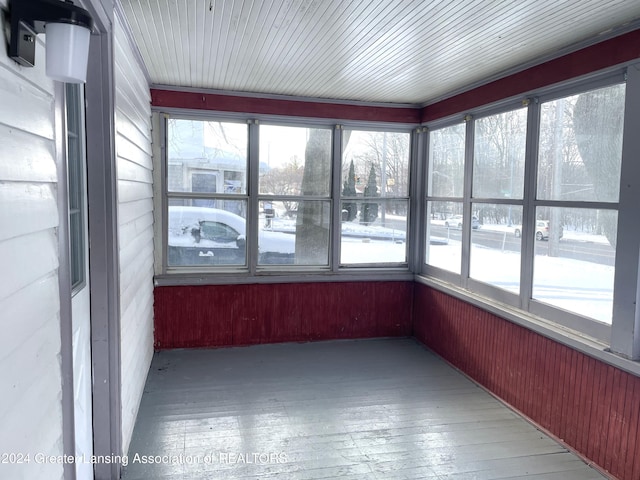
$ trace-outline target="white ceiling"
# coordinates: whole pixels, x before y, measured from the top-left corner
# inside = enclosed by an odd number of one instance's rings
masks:
[[[425,104],[506,72],[638,26],[640,0],[263,0],[119,0],[153,84],[160,85],[355,101]]]

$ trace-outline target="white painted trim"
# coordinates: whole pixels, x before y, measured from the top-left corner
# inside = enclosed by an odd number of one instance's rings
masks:
[[[336,125],[333,130],[332,137],[332,163],[331,170],[332,174],[329,197],[331,208],[329,251],[329,264],[335,274],[340,270],[341,241],[341,207],[343,198],[342,195],[342,171],[344,128],[342,125]]]
[[[247,174],[248,182],[246,194],[242,196],[242,199],[246,199],[248,206],[246,233],[248,240],[246,244],[245,260],[251,274],[255,274],[257,270],[258,266],[257,252],[259,247],[258,234],[259,228],[258,224],[259,220],[259,171],[260,161],[259,154],[260,150],[259,141],[259,137],[260,131],[258,122],[254,121],[248,121],[247,166]]]
[[[638,220],[638,205],[640,201],[640,134],[640,63],[628,68],[622,155],[622,163],[620,193],[620,207],[618,211],[618,225],[616,265],[614,283],[613,325],[611,343],[612,350],[635,360],[640,360],[640,278],[640,224]],[[620,253],[630,253],[636,255],[623,259]]]
[[[426,255],[426,231],[426,219],[427,215],[425,199],[427,182],[426,176],[428,152],[426,128],[418,127],[412,133],[411,142],[410,165],[409,216],[407,239],[407,255],[409,268],[416,273],[420,271]]]
[[[87,180],[90,250],[91,318],[91,331],[93,378],[93,411],[94,455],[122,455],[120,327],[120,311],[117,222],[117,176],[115,160],[114,64],[112,22],[105,24],[95,21],[100,34],[91,36],[88,75],[86,89],[87,107],[86,116],[88,165],[87,170]],[[117,463],[95,463],[94,468],[95,480],[106,480],[120,477],[121,465]],[[101,0],[93,0],[97,4]]]
[[[164,274],[167,262],[165,245],[168,241],[167,234],[168,221],[164,213],[166,206],[166,198],[163,192],[166,192],[166,162],[164,162],[166,138],[165,132],[166,128],[166,121],[165,116],[156,112],[152,114],[152,154],[153,176],[153,206],[154,228],[154,274],[159,275]]]
[[[72,293],[71,288],[68,200],[68,194],[66,132],[65,84],[55,81],[55,131],[56,159],[58,176],[57,183],[57,198],[59,223],[58,228],[58,281],[60,304],[61,361],[63,432],[63,451],[65,455],[75,456],[75,419],[73,353]],[[76,469],[74,464],[63,463],[63,467],[65,480],[76,480]]]

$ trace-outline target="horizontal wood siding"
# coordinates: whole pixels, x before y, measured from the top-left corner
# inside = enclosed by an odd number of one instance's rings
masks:
[[[116,145],[118,180],[118,230],[120,278],[122,434],[123,450],[127,452],[153,352],[153,224],[150,91],[143,72],[136,62],[120,19],[116,16],[114,32],[115,36],[116,132]]]
[[[531,331],[429,287],[416,284],[414,298],[414,336],[445,359],[579,452],[621,480],[638,480],[640,476],[640,378],[622,371]]]
[[[54,83],[45,76],[44,45],[39,37],[36,47],[36,67],[22,68],[7,56],[7,42],[0,42],[0,333],[0,453],[31,454],[30,463],[21,464],[3,461],[0,465],[0,479],[63,479],[63,465],[57,462],[36,463],[35,453],[58,456],[63,454],[60,304],[58,281],[58,240],[57,173],[55,142],[55,110]],[[5,10],[9,2],[0,0],[0,9]]]
[[[219,347],[223,346],[352,338],[407,336],[411,334],[412,282],[347,282],[343,283],[313,283],[204,286],[177,286],[155,287],[155,344],[158,349],[197,347]]]

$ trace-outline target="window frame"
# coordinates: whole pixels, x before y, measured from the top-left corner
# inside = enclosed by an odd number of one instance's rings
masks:
[[[257,255],[252,255],[255,259],[255,274],[261,274],[293,272],[299,271],[304,272],[327,271],[331,270],[332,254],[333,247],[332,243],[334,224],[333,220],[334,214],[334,191],[332,178],[335,176],[334,147],[336,132],[335,126],[316,122],[288,122],[284,120],[266,119],[268,120],[255,120],[258,132],[258,139],[256,147],[258,152],[255,169],[257,178],[255,192],[257,198],[255,222],[255,229],[258,230],[260,220],[259,215],[261,203],[266,201],[271,203],[288,201],[299,203],[307,201],[312,202],[329,202],[329,229],[327,259],[327,264],[320,265],[259,264]],[[297,195],[275,194],[260,193],[259,183],[260,177],[259,166],[260,130],[261,126],[318,129],[330,130],[331,136],[331,157],[329,166],[331,173],[327,195],[305,195],[301,192]],[[258,248],[256,239],[256,253]]]
[[[630,321],[615,315],[618,303],[617,291],[619,284],[618,273],[625,255],[616,250],[612,325],[607,325],[585,316],[556,307],[532,298],[535,249],[535,240],[533,235],[536,211],[540,207],[553,207],[614,210],[620,212],[621,202],[547,200],[537,200],[538,150],[541,107],[543,103],[626,82],[627,94],[629,93],[629,80],[625,69],[617,69],[544,89],[524,97],[505,99],[499,102],[481,107],[462,116],[458,115],[432,122],[427,125],[426,153],[425,157],[428,161],[430,141],[428,136],[431,131],[459,124],[462,120],[467,121],[465,157],[465,183],[462,201],[464,216],[470,216],[473,203],[496,203],[522,206],[523,210],[521,241],[520,294],[516,295],[469,277],[471,221],[463,225],[461,275],[427,264],[427,224],[423,229],[422,240],[424,253],[420,259],[422,275],[450,285],[473,296],[479,295],[488,302],[515,308],[537,319],[579,332],[600,342],[609,343],[617,328]],[[527,124],[525,153],[524,190],[522,199],[476,198],[472,196],[474,142],[475,138],[475,123],[477,119],[523,107],[527,106]],[[428,214],[426,208],[429,201],[458,201],[458,199],[429,196],[426,188],[421,201],[424,210],[422,217]],[[627,124],[631,112],[625,111],[625,135],[629,130]],[[427,161],[422,182],[427,183],[429,165]],[[620,218],[617,229],[621,229]],[[623,166],[625,165],[623,145]],[[636,80],[635,89],[639,86]]]
[[[67,161],[68,204],[69,230],[69,267],[71,291],[73,297],[87,285],[87,265],[86,246],[88,241],[86,234],[87,197],[86,190],[86,136],[84,90],[83,85],[67,83],[64,86],[65,96],[65,148]],[[78,141],[74,149],[71,145],[72,136]],[[75,215],[78,219],[76,224],[72,219]]]
[[[249,250],[249,244],[247,243],[245,254],[245,263],[241,265],[199,266],[184,266],[180,265],[170,266],[168,262],[168,211],[170,199],[245,201],[247,206],[247,217],[245,225],[246,232],[245,236],[249,239],[250,226],[249,219],[251,208],[249,197],[249,181],[252,167],[249,154],[249,140],[251,133],[251,121],[234,116],[228,117],[216,117],[193,115],[179,113],[162,115],[160,126],[162,142],[160,167],[162,200],[161,205],[161,224],[162,228],[161,235],[162,240],[160,253],[162,273],[170,275],[174,273],[235,272],[245,271],[250,267]],[[189,120],[205,122],[210,121],[217,121],[226,123],[247,124],[247,141],[246,168],[247,184],[245,193],[235,194],[209,192],[169,191],[168,176],[169,171],[168,164],[168,139],[169,129],[168,124],[170,119],[181,120]],[[195,169],[194,173],[203,173],[201,169]]]
[[[180,109],[164,109],[154,111],[158,121],[157,136],[159,143],[157,147],[156,206],[156,285],[218,284],[235,283],[268,283],[300,281],[328,281],[377,280],[381,278],[400,280],[413,280],[415,271],[410,268],[414,253],[410,239],[411,204],[415,165],[416,125],[388,123],[348,122],[340,123],[330,119],[255,115],[219,112],[193,112]],[[410,135],[409,170],[409,186],[407,226],[407,262],[402,263],[350,264],[345,266],[340,264],[340,221],[341,181],[340,168],[342,156],[342,132],[344,128],[372,131],[403,132]],[[245,196],[235,194],[232,199],[223,194],[206,194],[168,191],[168,119],[244,123],[248,124],[247,189]],[[167,252],[168,238],[168,206],[170,198],[213,198],[247,200],[246,236],[247,260],[245,265],[168,266]],[[290,196],[259,194],[259,145],[260,127],[264,125],[332,129],[332,148],[330,192],[328,197]],[[282,201],[283,197],[288,201],[320,200],[329,202],[330,215],[329,258],[328,265],[258,265],[258,238],[260,206],[261,201]]]
[[[337,239],[335,244],[336,256],[333,261],[336,269],[344,271],[350,270],[383,268],[384,269],[404,269],[409,270],[413,253],[412,249],[414,245],[410,242],[411,231],[412,204],[411,199],[413,190],[414,164],[418,163],[416,145],[414,141],[414,129],[401,129],[396,126],[392,127],[388,125],[344,124],[340,126],[339,154],[334,160],[334,175],[337,179],[337,185],[334,185],[335,199],[337,204],[333,213],[337,216]],[[343,134],[345,130],[364,132],[391,133],[405,133],[409,135],[407,181],[407,196],[353,197],[342,197],[342,164],[344,155]],[[362,200],[367,198],[378,199],[378,203],[396,201],[405,201],[407,206],[407,214],[405,238],[405,262],[399,262],[342,263],[341,256],[342,234],[341,209],[343,201],[356,200]]]

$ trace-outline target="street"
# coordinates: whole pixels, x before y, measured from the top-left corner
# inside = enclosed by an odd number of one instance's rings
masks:
[[[559,257],[574,259],[610,266],[614,266],[615,258],[615,251],[610,245],[586,242],[564,238],[559,241]],[[472,230],[472,243],[494,249],[520,252],[521,246],[521,240],[512,233],[488,230],[483,230],[481,226],[479,230]],[[462,230],[431,224],[431,237],[461,241],[462,235]],[[548,255],[549,247],[549,240],[535,241],[536,255]]]

